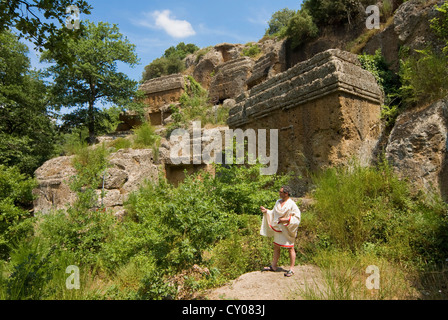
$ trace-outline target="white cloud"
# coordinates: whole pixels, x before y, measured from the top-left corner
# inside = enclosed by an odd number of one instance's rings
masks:
[[[184,38],[195,35],[196,33],[192,26],[188,21],[184,20],[178,20],[171,16],[171,10],[164,10],[162,11],[156,11],[144,14],[146,18],[154,19],[154,24],[152,24],[146,20],[141,20],[137,21],[137,24],[147,27],[154,28],[163,29],[166,33],[175,38]]]

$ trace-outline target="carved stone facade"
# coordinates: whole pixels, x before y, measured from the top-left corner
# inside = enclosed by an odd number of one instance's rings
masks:
[[[383,99],[383,95],[373,75],[361,67],[356,55],[339,50],[329,50],[315,56],[311,59],[298,64],[292,68],[265,81],[238,97],[236,106],[231,110],[228,124],[231,129],[279,129],[279,172],[292,172],[304,178],[293,182],[296,192],[303,193],[308,190],[308,172],[314,172],[322,168],[346,163],[354,156],[364,163],[369,163],[381,133],[380,110]]]

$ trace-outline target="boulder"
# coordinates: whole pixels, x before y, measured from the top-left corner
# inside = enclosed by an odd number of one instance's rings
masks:
[[[203,88],[208,89],[210,85],[213,75],[217,67],[224,62],[224,60],[221,52],[217,50],[213,49],[209,51],[202,57],[194,68],[193,75],[194,79],[201,84]]]
[[[389,137],[386,152],[386,157],[393,166],[397,174],[408,179],[412,185],[414,190],[432,190],[448,199],[448,98],[435,103],[426,108],[406,111],[399,116],[393,129]]]
[[[146,180],[153,181],[158,181],[159,173],[159,169],[155,162],[152,150],[146,149],[134,150],[136,149],[123,149],[110,155],[109,161],[111,165],[107,170],[104,176],[104,188],[105,194],[103,199],[101,199],[101,194],[103,190],[103,182],[101,182],[96,191],[98,196],[98,207],[102,203],[107,208],[113,208],[117,210],[122,210],[123,203],[126,201],[130,193],[137,190]],[[76,194],[70,189],[69,184],[70,178],[76,175],[76,171],[72,164],[73,156],[68,157],[60,157],[49,160],[36,170],[35,175],[38,182],[38,186],[32,193],[37,196],[34,205],[34,212],[48,213],[51,210],[65,209],[76,201]]]
[[[76,171],[72,165],[73,156],[66,156],[62,157],[58,157],[47,161],[35,171],[35,176],[39,186],[33,190],[33,194],[36,198],[34,201],[34,212],[47,212],[52,209],[58,210],[70,205],[76,201],[76,195],[70,190],[69,183],[72,176],[76,175]]]

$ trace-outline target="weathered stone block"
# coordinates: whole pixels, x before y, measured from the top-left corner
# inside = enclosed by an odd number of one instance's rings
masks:
[[[221,64],[216,70],[215,75],[212,80],[210,85],[209,92],[210,100],[214,103],[222,102],[226,99],[236,98],[238,96],[248,88],[246,83],[251,74],[251,71],[255,63],[253,60],[247,57],[243,57]]]

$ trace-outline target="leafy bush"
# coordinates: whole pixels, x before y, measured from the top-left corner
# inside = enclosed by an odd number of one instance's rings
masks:
[[[254,58],[258,57],[262,52],[260,48],[257,44],[251,43],[253,44],[250,44],[244,48],[241,54],[243,56]]]
[[[276,35],[281,33],[282,29],[286,28],[291,18],[295,16],[296,12],[295,10],[287,9],[289,8],[285,8],[281,10],[274,13],[268,23],[268,29],[267,29],[265,34],[268,35]]]
[[[39,300],[43,298],[45,294],[44,287],[52,277],[52,271],[48,260],[53,251],[43,252],[37,240],[33,240],[29,242],[25,241],[18,246],[12,253],[12,269],[13,269],[6,282],[6,295],[9,300]]]
[[[160,136],[155,133],[155,129],[149,122],[145,122],[144,124],[133,130],[135,135],[133,142],[133,148],[151,148],[153,152],[154,157],[157,161],[159,152],[158,151],[160,144]]]
[[[361,9],[370,4],[374,4],[375,0],[305,0],[303,3],[302,8],[308,11],[312,17],[314,22],[319,26],[331,24],[349,23],[359,15],[365,13]]]
[[[0,164],[0,259],[7,259],[13,245],[19,242],[31,234],[33,229],[31,215],[27,209],[31,207],[33,199],[32,191],[37,185],[36,181],[27,177],[20,173],[19,169],[15,167],[8,168]]]
[[[400,92],[401,82],[400,84],[400,79],[393,71],[389,69],[389,65],[382,54],[379,48],[374,55],[363,54],[358,56],[360,62],[362,67],[370,72],[374,75],[377,82],[385,95],[385,103],[382,107],[382,118],[386,120],[386,125],[388,128],[392,128],[400,112],[403,107]]]
[[[305,10],[301,10],[296,13],[288,22],[287,26],[280,31],[280,36],[287,37],[291,39],[291,46],[293,49],[310,40],[316,37],[319,33],[318,29],[309,13]]]
[[[165,51],[163,56],[167,58],[173,57],[177,57],[180,61],[181,60],[185,59],[188,54],[192,54],[199,50],[199,49],[196,45],[191,43],[187,44],[183,43],[185,42],[180,42],[176,47],[172,46],[166,50]]]
[[[418,51],[419,55],[411,57],[404,61],[401,61],[400,72],[401,80],[403,84],[400,90],[404,100],[411,105],[417,103],[428,103],[433,102],[444,97],[448,94],[448,84],[446,80],[448,77],[448,57],[443,54],[437,53],[432,49],[428,49]]]
[[[196,52],[199,48],[193,44],[188,44],[186,45],[182,42],[175,47],[173,46],[167,49],[162,57],[156,59],[146,66],[142,76],[141,82],[163,76],[173,74],[180,73],[185,70],[185,64],[183,60],[188,54]]]
[[[440,12],[440,16],[432,19],[430,22],[431,24],[431,28],[438,38],[445,42],[446,44],[443,50],[445,54],[448,54],[448,3],[444,2],[441,6],[435,5],[436,10]]]
[[[77,200],[73,206],[75,210],[84,211],[98,206],[98,197],[96,193],[96,189],[100,185],[103,176],[109,164],[108,159],[109,153],[104,143],[102,145],[94,147],[85,147],[78,150],[78,152],[73,159],[72,163],[77,172],[75,176],[71,177],[70,186],[71,190],[75,192],[77,196]]]
[[[403,85],[401,89],[401,93],[406,102],[411,105],[417,103],[429,103],[445,97],[448,93],[448,85],[446,81],[448,77],[448,4],[446,2],[441,6],[434,6],[440,12],[440,16],[435,18],[430,21],[430,27],[438,38],[446,44],[442,51],[436,49],[435,46],[429,46],[424,50],[417,50],[417,56],[412,56],[402,61],[401,60],[400,73]]]

